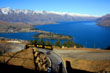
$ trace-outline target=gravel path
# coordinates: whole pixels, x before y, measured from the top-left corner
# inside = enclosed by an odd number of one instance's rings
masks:
[[[79,59],[92,60],[101,60],[108,61],[109,60],[110,62],[110,52],[93,52],[86,50],[55,50],[55,52],[64,57],[67,57]]]

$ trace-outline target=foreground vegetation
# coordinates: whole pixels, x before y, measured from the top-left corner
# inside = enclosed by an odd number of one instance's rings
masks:
[[[28,42],[32,45],[40,44],[41,45],[49,45],[56,46],[62,48],[62,47],[66,47],[70,48],[71,47],[82,48],[84,47],[80,44],[75,43],[73,40],[65,40],[67,41],[56,40],[56,41],[52,43],[52,40],[48,40],[44,41],[43,39],[33,39],[35,40],[31,40]]]

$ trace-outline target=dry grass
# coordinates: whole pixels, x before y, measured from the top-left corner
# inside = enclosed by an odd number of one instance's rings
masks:
[[[103,50],[98,48],[94,49],[95,48],[66,48],[68,47],[62,48],[56,47],[54,46],[55,49],[68,50],[85,50],[93,52],[110,52],[110,50]]]
[[[103,70],[106,71],[110,71],[110,61],[94,61],[88,60],[76,59],[64,57],[62,58],[66,61],[64,62],[69,61],[71,65],[71,66],[73,69],[77,69],[84,70],[92,72],[98,72]]]
[[[83,56],[86,52],[83,54],[80,53],[84,51],[90,52],[94,52],[92,53],[97,52],[95,53],[99,52],[102,53],[100,52],[107,53],[105,52],[110,53],[110,50],[104,50],[98,49],[84,48],[60,48],[62,49],[58,48],[58,49],[53,50],[62,57],[63,57],[63,58],[65,62],[66,65],[66,61],[69,61],[71,65],[72,69],[76,69],[88,71],[93,72],[98,72],[103,70],[104,71],[109,71],[110,73],[110,60],[91,60],[87,59],[89,60],[81,58],[77,58],[77,55],[76,57],[74,53],[78,53],[78,56],[79,54],[82,58],[83,57],[82,54]],[[99,56],[102,58],[103,55],[100,55],[94,57],[96,57],[100,58],[98,56]],[[72,54],[75,56],[74,58],[72,55]],[[89,59],[88,55],[87,56]],[[93,56],[91,56],[92,57],[93,59]]]
[[[2,63],[6,63],[10,65],[21,66],[25,68],[35,70],[34,59],[32,48],[30,48],[19,52],[13,53],[6,53],[1,56],[0,57],[0,62]]]

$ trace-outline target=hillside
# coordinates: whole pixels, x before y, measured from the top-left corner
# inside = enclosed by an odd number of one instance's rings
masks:
[[[33,26],[31,26],[27,24],[21,23],[21,22],[14,24],[16,23],[12,23],[1,21],[0,22],[0,32],[6,32],[4,33],[9,32],[19,32],[24,30],[28,30]]]
[[[69,72],[67,73],[84,73],[82,72],[87,73],[109,73],[110,71],[110,51],[106,50],[95,49],[81,48],[69,48],[61,49],[57,49],[53,48],[55,49],[50,53],[51,56],[52,52],[54,52],[58,55],[61,56],[65,63],[67,71]],[[25,49],[17,52],[13,52],[5,53],[0,56],[0,67],[3,71],[4,72],[6,71],[4,70],[9,70],[9,72],[23,72],[21,71],[26,72],[35,72],[39,73],[39,71],[47,71],[47,67],[46,65],[50,66],[50,63],[47,61],[49,61],[47,57],[46,57],[47,55],[40,53],[40,49],[38,52],[38,49],[34,48],[27,48],[29,49]],[[38,56],[39,55],[41,56]]]
[[[8,22],[12,22],[16,23],[17,22],[21,22],[27,24],[46,24],[55,23],[61,21],[80,21],[93,20],[97,18],[98,17],[93,16],[85,15],[76,14],[64,12],[60,12],[48,11],[39,11],[33,10],[35,11],[31,10],[24,10],[18,9],[4,8],[0,8],[0,20]]]
[[[41,67],[38,69],[39,66],[36,66],[36,63],[39,63],[40,65],[40,62],[35,62],[38,61],[34,59],[34,55],[33,50],[32,48],[28,48],[30,49],[26,49],[21,51],[16,52],[4,53],[4,54],[0,56],[0,69],[1,67],[0,73],[1,71],[4,72],[16,72],[14,73],[19,72],[27,73],[28,72],[33,73],[37,73],[35,72],[40,73],[47,73],[47,71],[45,70],[47,70],[45,66],[47,64],[45,63],[44,62],[42,69]],[[36,53],[38,54],[40,52],[37,51]],[[45,56],[42,54],[43,57],[42,58]]]
[[[91,72],[96,73],[107,73],[107,72],[109,73],[110,71],[110,51],[108,50],[93,49],[91,48],[67,48],[63,49],[55,49],[54,52],[60,55],[64,60],[66,65],[70,67],[67,67],[67,71],[68,69],[70,73],[72,73],[76,71],[76,73],[79,71],[77,70],[82,70]]]
[[[98,24],[97,25],[108,27],[110,27],[110,14],[108,14],[106,15],[101,17],[96,20],[96,21]]]

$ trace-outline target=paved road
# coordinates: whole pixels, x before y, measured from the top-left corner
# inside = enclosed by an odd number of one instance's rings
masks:
[[[67,73],[66,68],[64,66],[63,59],[62,61],[61,57],[52,51],[43,49],[37,49],[40,51],[44,53],[49,57],[51,61],[52,67],[53,72],[58,73]],[[61,67],[59,67],[59,63],[62,63]],[[47,52],[50,52],[50,54],[47,54]]]

